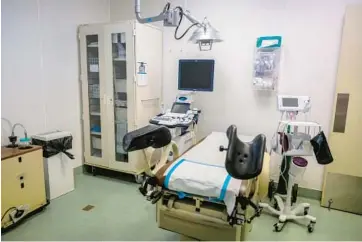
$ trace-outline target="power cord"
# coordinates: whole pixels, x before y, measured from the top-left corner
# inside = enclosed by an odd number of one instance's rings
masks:
[[[185,36],[192,27],[198,25],[198,23],[194,23],[190,25],[180,37],[177,37],[177,35],[178,29],[182,21],[183,17],[183,10],[180,6],[176,6],[178,7],[175,7],[175,9],[179,9],[180,13],[180,19],[178,24],[176,28],[174,33],[174,37],[176,40],[180,40],[181,39]]]
[[[15,211],[16,209],[18,213],[19,210],[15,207],[9,207],[11,208],[7,209],[1,219],[1,222],[9,211],[10,213],[10,211],[15,209]]]
[[[163,12],[165,12],[170,9],[170,2],[168,2],[164,7]]]

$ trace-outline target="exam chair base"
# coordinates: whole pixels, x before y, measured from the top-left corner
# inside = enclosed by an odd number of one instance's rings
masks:
[[[310,204],[308,203],[303,203],[299,204],[293,209],[287,204],[285,205],[281,197],[275,194],[274,198],[276,202],[277,209],[273,207],[266,203],[258,203],[261,208],[266,209],[274,215],[278,215],[279,219],[278,223],[274,224],[275,231],[278,232],[282,231],[282,230],[287,222],[293,220],[300,220],[304,219],[308,221],[309,221],[308,226],[308,232],[311,232],[310,233],[314,231],[314,227],[316,223],[316,218],[308,214],[310,206]]]
[[[162,198],[157,203],[157,219],[158,227],[170,231],[180,234],[183,240],[230,241],[242,241],[246,239],[247,234],[251,229],[251,224],[247,223],[243,225],[236,225],[232,226],[228,223],[227,216],[225,209],[218,206],[214,207],[213,204],[207,204],[201,203],[201,208],[199,212],[196,211],[196,205],[194,199],[181,199],[183,200],[175,199],[174,201],[169,200],[166,205]],[[253,213],[251,208],[247,208],[246,213],[248,217]]]

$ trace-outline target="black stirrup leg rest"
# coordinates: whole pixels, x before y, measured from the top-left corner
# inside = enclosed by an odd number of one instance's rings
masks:
[[[129,152],[144,149],[148,147],[159,148],[163,147],[167,145],[171,142],[171,134],[168,128],[164,126],[149,125],[130,132],[126,134],[123,138],[123,149],[127,152]]]
[[[257,135],[251,142],[241,142],[237,136],[237,129],[235,125],[231,125],[227,130],[227,136],[229,140],[229,143],[226,156],[225,166],[228,173],[233,177],[237,179],[249,179],[257,177],[262,171],[264,155],[266,143],[266,137],[262,134]]]

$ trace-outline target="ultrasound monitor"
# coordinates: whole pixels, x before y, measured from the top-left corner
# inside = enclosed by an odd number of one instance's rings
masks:
[[[204,91],[213,91],[214,67],[215,60],[203,59],[181,59],[179,62],[178,90]]]
[[[179,103],[175,102],[172,107],[171,112],[172,113],[186,114],[189,109],[190,111],[190,104],[188,103]]]

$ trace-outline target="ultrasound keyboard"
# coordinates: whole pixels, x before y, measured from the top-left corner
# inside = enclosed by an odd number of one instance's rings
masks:
[[[193,114],[182,117],[177,117],[170,115],[166,114],[153,117],[149,122],[152,124],[161,125],[163,125],[170,128],[179,127],[188,127],[192,124],[194,116]]]

